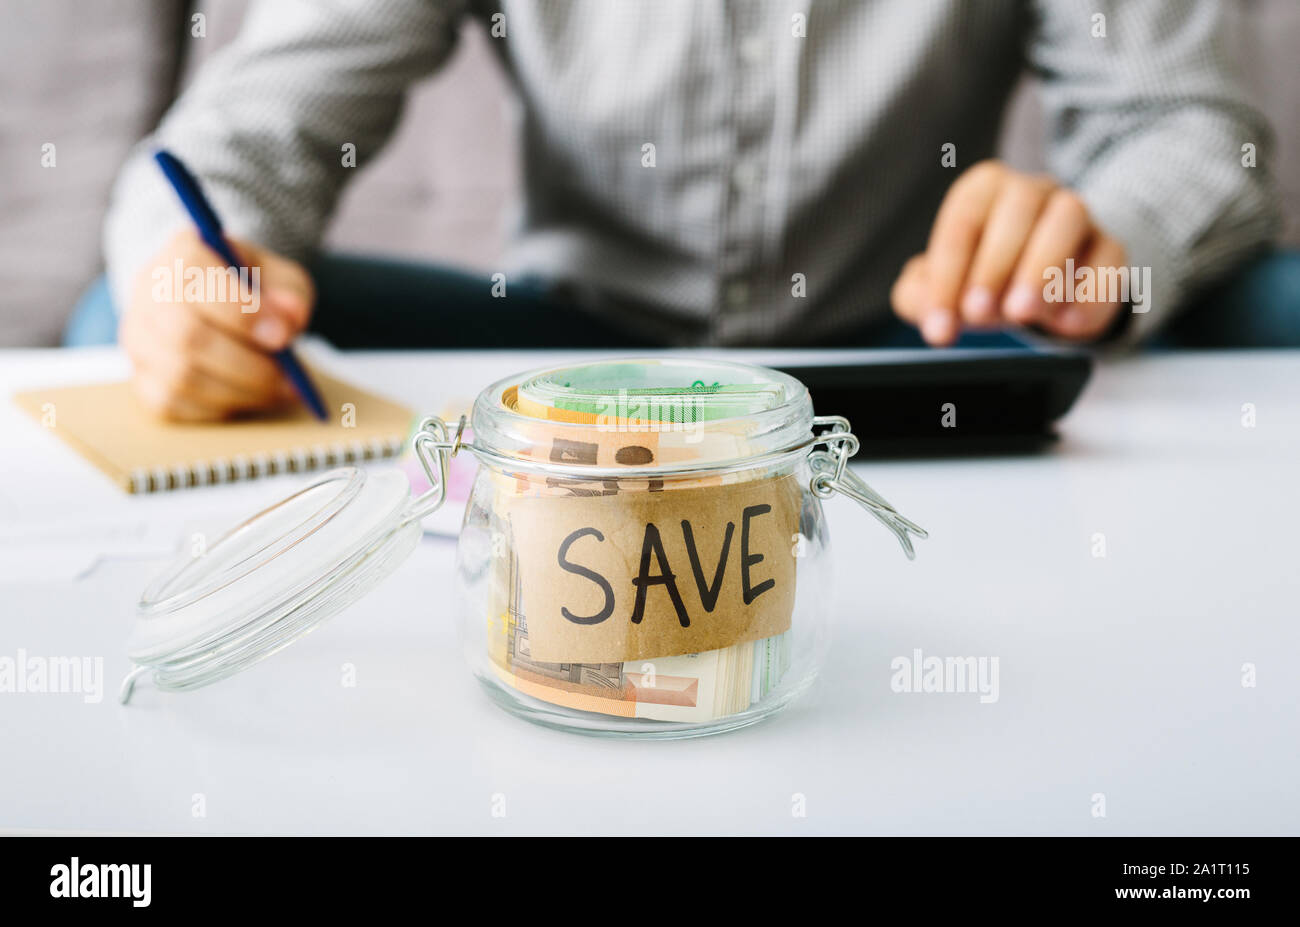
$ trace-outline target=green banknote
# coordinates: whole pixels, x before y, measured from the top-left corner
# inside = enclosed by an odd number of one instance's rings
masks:
[[[775,408],[785,400],[785,388],[779,383],[760,380],[745,383],[721,382],[709,377],[716,372],[705,366],[696,371],[680,365],[657,365],[641,363],[617,364],[604,363],[569,368],[540,375],[520,382],[519,397],[542,406],[614,420],[628,419],[641,421],[684,424],[745,416]]]

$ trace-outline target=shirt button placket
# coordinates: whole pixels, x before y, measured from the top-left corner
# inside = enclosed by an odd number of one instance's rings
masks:
[[[767,66],[771,50],[766,31],[769,25],[762,4],[735,2],[728,6],[732,37],[732,110],[734,118],[734,144],[725,211],[720,270],[722,281],[718,330],[725,338],[729,333],[742,334],[748,329],[742,314],[755,302],[754,279],[763,219],[762,183],[763,179],[762,152],[769,139],[774,102],[771,69]]]

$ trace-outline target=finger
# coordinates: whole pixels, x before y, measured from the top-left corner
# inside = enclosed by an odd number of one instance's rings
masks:
[[[275,406],[286,401],[288,388],[268,395],[255,395],[242,388],[208,372],[195,363],[195,359],[166,350],[164,346],[155,344],[133,357],[137,372],[149,379],[165,396],[177,400],[186,406],[201,407],[204,411],[203,418],[220,418],[238,412]]]
[[[1118,291],[1107,282],[1108,272],[1126,272],[1127,255],[1124,246],[1116,240],[1103,235],[1096,238],[1082,260],[1082,266],[1092,268],[1094,275],[1093,299],[1061,304],[1052,318],[1045,323],[1045,328],[1054,334],[1070,339],[1091,340],[1105,333],[1121,307]]]
[[[218,421],[228,416],[225,410],[206,405],[175,389],[165,377],[144,365],[138,365],[132,381],[137,395],[145,406],[157,416],[175,421]]]
[[[269,404],[287,395],[293,395],[291,386],[274,360],[264,352],[218,329],[212,329],[199,336],[202,346],[193,356],[193,362],[200,370],[235,387],[245,398],[249,407]]]
[[[957,315],[958,297],[980,239],[984,225],[1006,174],[1004,169],[991,161],[971,169],[952,186],[940,208],[927,247],[930,305],[921,324],[922,335],[932,344],[947,344],[956,339],[959,329]]]
[[[995,324],[1000,318],[999,308],[1004,292],[1038,218],[1053,188],[1051,181],[1032,177],[1016,177],[1005,184],[991,210],[971,265],[961,303],[962,318],[970,325],[985,326]]]
[[[160,307],[149,324],[148,337],[139,337],[140,321],[133,324],[126,343],[133,360],[150,367],[170,382],[196,388],[205,395],[205,402],[223,409],[249,409],[270,406],[293,394],[291,388],[274,362],[266,354],[211,325],[188,306]]]
[[[928,291],[924,255],[917,255],[907,261],[902,270],[891,291],[891,304],[896,314],[905,321],[915,325],[919,325],[923,310],[928,304]]]
[[[307,326],[315,300],[314,284],[303,264],[252,244],[240,241],[235,245],[243,257],[253,266],[261,267],[261,291],[264,304],[273,309],[287,321],[294,335],[302,332]]]
[[[242,272],[220,267],[220,257],[209,251],[204,256],[204,299],[187,303],[212,325],[241,340],[269,351],[281,350],[306,327],[314,294],[309,276],[301,265],[258,247],[242,243],[236,246],[248,269]]]
[[[1029,238],[1013,276],[1013,285],[1004,300],[1003,311],[1006,317],[1021,324],[1045,322],[1053,315],[1044,299],[1045,269],[1053,267],[1063,267],[1066,259],[1080,254],[1094,229],[1086,207],[1076,193],[1059,188],[1049,198]],[[1073,289],[1073,280],[1065,280],[1066,287]]]

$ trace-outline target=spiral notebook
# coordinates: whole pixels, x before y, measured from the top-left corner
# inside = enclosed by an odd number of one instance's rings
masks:
[[[141,405],[128,381],[33,390],[15,395],[14,401],[130,493],[152,492],[245,479],[284,472],[296,472],[395,455],[402,451],[413,423],[413,413],[404,406],[313,370],[312,376],[332,417],[329,422],[318,422],[304,407],[285,413],[211,424],[168,423],[157,418]]]

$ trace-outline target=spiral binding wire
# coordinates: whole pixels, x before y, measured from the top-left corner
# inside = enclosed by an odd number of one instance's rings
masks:
[[[395,456],[401,453],[407,443],[401,437],[388,440],[357,441],[346,444],[321,445],[295,448],[271,454],[241,455],[166,467],[136,469],[130,474],[128,490],[134,494],[147,493],[240,481],[283,473],[303,473],[318,469]]]

